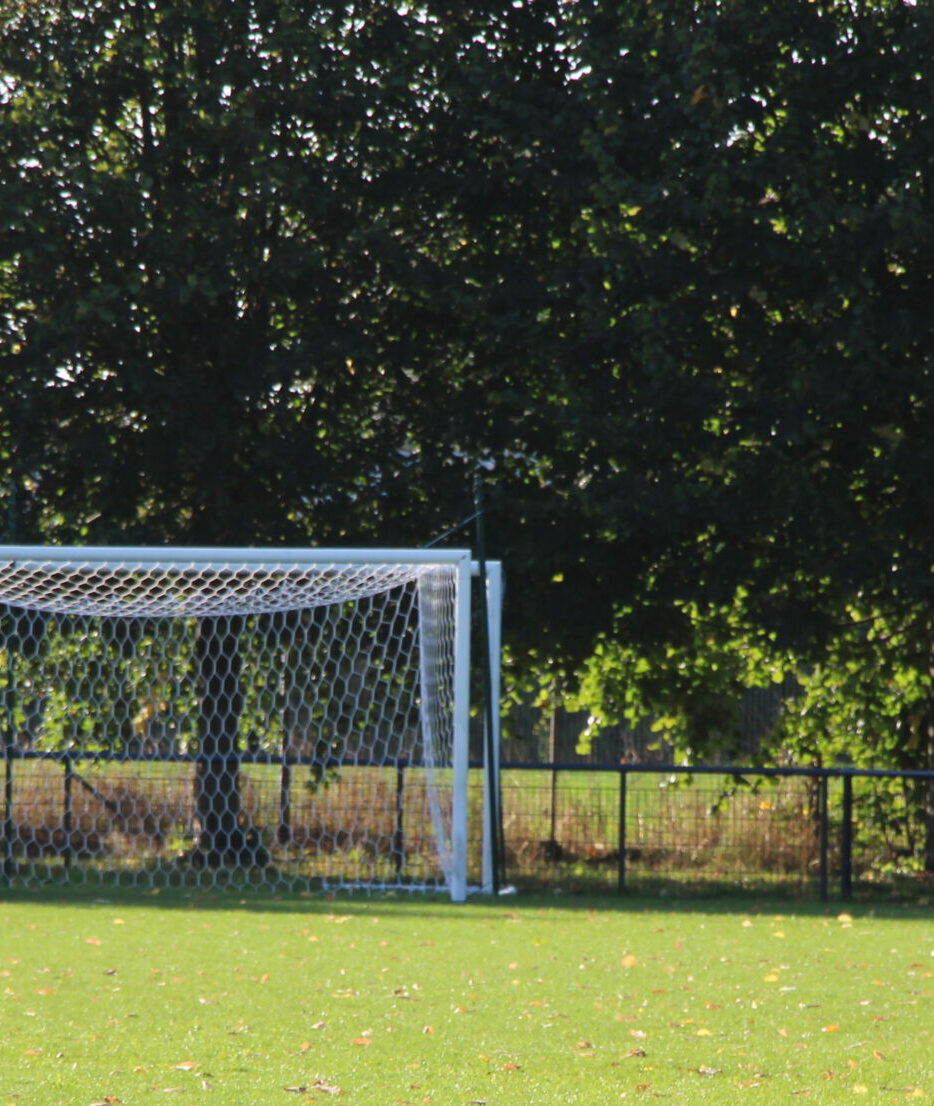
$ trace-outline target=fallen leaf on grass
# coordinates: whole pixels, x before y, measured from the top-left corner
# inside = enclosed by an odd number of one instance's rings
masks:
[[[325,1094],[332,1095],[341,1094],[341,1088],[322,1079],[318,1079],[311,1085],[311,1089]]]
[[[620,960],[621,967],[628,968],[636,966],[639,962],[637,957],[632,954],[627,954]]]
[[[185,1071],[190,1071],[194,1070],[199,1066],[197,1062],[189,1060],[188,1061],[184,1061],[174,1065],[174,1070]]]
[[[368,1046],[373,1043],[371,1038],[362,1036],[351,1039],[351,1044],[358,1046]]]
[[[695,1069],[697,1073],[706,1076],[711,1076],[722,1073],[722,1069],[716,1069],[705,1066],[701,1066]]]

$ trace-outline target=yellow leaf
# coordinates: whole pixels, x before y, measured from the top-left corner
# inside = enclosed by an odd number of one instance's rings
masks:
[[[620,961],[621,967],[628,968],[635,966],[639,963],[638,958],[632,954],[626,954]]]

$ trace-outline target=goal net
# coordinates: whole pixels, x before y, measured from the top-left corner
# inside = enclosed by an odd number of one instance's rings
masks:
[[[470,561],[467,552],[74,549],[0,548],[0,682],[5,751],[3,861],[7,879],[49,879],[66,871],[81,879],[116,872],[120,879],[220,884],[231,880],[296,887],[445,888],[455,901],[465,898],[474,845],[468,850]]]

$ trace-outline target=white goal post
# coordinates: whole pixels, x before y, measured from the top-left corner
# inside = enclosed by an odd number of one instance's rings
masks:
[[[478,569],[466,550],[190,548],[0,546],[0,690],[5,764],[2,857],[6,880],[53,878],[64,869],[73,877],[220,883],[231,879],[304,888],[445,889],[454,901],[465,900],[471,885],[490,890],[496,836],[489,822],[498,775],[498,732],[485,744],[484,788],[470,787],[471,582]],[[487,562],[482,610],[489,621],[490,684],[499,695],[501,566]]]

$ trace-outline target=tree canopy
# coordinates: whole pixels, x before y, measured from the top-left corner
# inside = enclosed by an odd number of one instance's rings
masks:
[[[424,544],[464,519],[477,466],[486,473],[490,551],[510,564],[509,631],[515,653],[568,676],[585,666],[582,700],[599,715],[666,707],[695,749],[728,725],[722,706],[739,686],[794,667],[804,675],[847,663],[882,679],[870,642],[930,641],[933,542],[927,517],[933,442],[931,123],[933,10],[904,0],[725,3],[716,0],[489,4],[191,0],[184,3],[0,3],[2,398],[0,440],[9,529],[21,540]],[[897,650],[926,703],[911,747],[934,757],[930,649]]]

